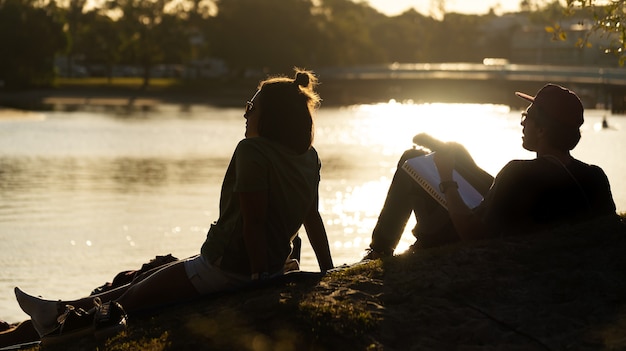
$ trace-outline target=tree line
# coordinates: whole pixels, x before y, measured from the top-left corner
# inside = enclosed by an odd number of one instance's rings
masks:
[[[510,57],[509,37],[516,28],[507,28],[485,36],[483,27],[497,16],[493,11],[484,15],[444,13],[438,19],[410,10],[392,17],[381,14],[364,2],[343,0],[105,0],[96,7],[86,0],[0,0],[0,80],[6,89],[50,85],[55,76],[53,61],[58,54],[67,57],[70,71],[72,62],[101,66],[109,78],[115,65],[131,65],[143,68],[144,81],[147,85],[152,69],[159,64],[185,64],[206,58],[216,58],[226,63],[232,75],[237,76],[251,70],[266,72],[286,72],[294,66],[307,67],[345,66],[397,62],[479,62],[485,57]],[[557,2],[541,8],[528,0],[522,0],[522,9],[533,22],[549,24],[565,10]]]

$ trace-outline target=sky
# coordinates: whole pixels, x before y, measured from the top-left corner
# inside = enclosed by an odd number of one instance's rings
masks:
[[[453,12],[473,14],[484,14],[488,12],[490,8],[496,9],[496,13],[512,12],[519,11],[520,0],[445,0],[445,6],[446,12]],[[369,3],[370,6],[385,14],[390,16],[397,15],[411,8],[415,8],[419,12],[425,15],[431,14],[431,4],[434,0],[361,0]]]

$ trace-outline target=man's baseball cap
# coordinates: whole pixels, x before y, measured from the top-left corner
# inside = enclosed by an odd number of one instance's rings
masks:
[[[584,108],[578,96],[572,91],[564,87],[553,84],[547,84],[539,90],[534,97],[524,93],[519,92],[515,92],[516,95],[526,100],[531,102],[538,107],[542,114],[557,121],[564,126],[579,128],[583,124],[584,120],[583,114]]]

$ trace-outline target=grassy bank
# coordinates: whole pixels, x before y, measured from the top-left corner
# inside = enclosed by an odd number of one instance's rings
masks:
[[[67,345],[61,349],[138,350],[343,350],[622,350],[626,348],[626,231],[623,225],[604,220],[528,236],[463,243],[343,268],[323,276],[315,274],[300,274],[240,292],[215,296],[130,317],[128,330],[100,346],[89,342]]]

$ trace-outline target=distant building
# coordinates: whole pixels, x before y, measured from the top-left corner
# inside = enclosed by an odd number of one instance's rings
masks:
[[[581,25],[579,19],[572,18],[560,22],[561,29],[566,35],[567,40],[560,40],[556,38],[557,34],[547,32],[545,24],[532,23],[529,19],[527,13],[511,13],[500,16],[494,17],[481,28],[482,36],[478,39],[477,44],[485,53],[489,57],[500,57],[508,59],[509,63],[524,64],[582,66],[591,66],[614,67],[619,66],[617,56],[605,53],[605,49],[609,48],[615,37],[604,33],[591,32],[591,25]],[[578,40],[586,40],[589,45],[585,45],[582,48],[576,45]]]
[[[511,38],[511,62],[516,63],[556,65],[573,65],[584,66],[588,65],[610,67],[618,65],[618,60],[614,55],[605,53],[605,49],[611,45],[611,39],[605,34],[593,33],[586,38],[591,28],[579,24],[573,19],[571,23],[561,23],[562,29],[566,36],[567,40],[559,40],[551,33],[547,32],[544,26],[536,25],[524,25],[514,32]],[[580,40],[586,40],[589,46],[579,47],[576,43]]]

